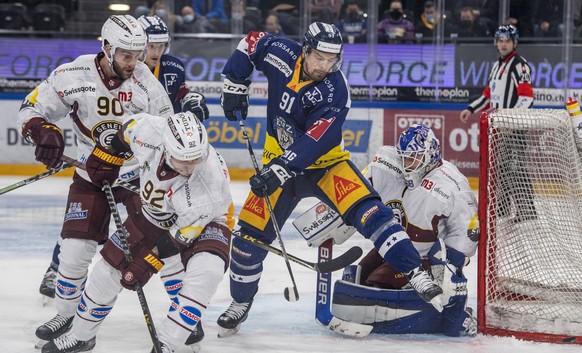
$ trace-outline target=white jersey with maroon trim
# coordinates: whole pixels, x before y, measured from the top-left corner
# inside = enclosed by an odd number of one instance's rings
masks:
[[[172,105],[164,88],[144,63],[138,62],[131,78],[123,80],[106,80],[98,61],[103,57],[103,53],[96,55],[82,55],[72,62],[60,66],[25,98],[19,113],[18,122],[20,129],[29,120],[35,117],[41,117],[54,124],[65,117],[71,118],[78,142],[76,158],[84,162],[91,153],[96,143],[103,146],[108,146],[112,138],[122,126],[122,122],[129,116],[142,112],[167,117],[173,113]],[[120,179],[130,180],[138,176],[137,163],[130,158],[121,168]],[[77,169],[77,173],[85,179],[90,180],[85,171]]]
[[[475,254],[479,227],[477,216],[477,202],[466,178],[451,162],[445,161],[426,175],[420,185],[413,189],[407,188],[403,176],[401,157],[393,146],[384,146],[378,150],[373,160],[364,171],[365,177],[370,180],[385,204],[391,207],[395,216],[406,230],[415,247],[423,257],[427,255],[437,237],[444,239],[446,245],[460,251],[469,257]]]
[[[162,228],[169,229],[172,235],[183,228],[192,227],[200,232],[211,221],[227,225],[231,230],[234,224],[233,215],[232,199],[229,187],[230,179],[227,166],[221,155],[210,145],[207,159],[196,166],[192,175],[188,178],[181,176],[169,168],[164,162],[164,149],[161,136],[167,123],[165,118],[150,115],[144,113],[135,115],[132,119],[127,121],[127,126],[124,132],[124,137],[138,161],[140,170],[140,193],[144,207],[144,215],[155,224]]]

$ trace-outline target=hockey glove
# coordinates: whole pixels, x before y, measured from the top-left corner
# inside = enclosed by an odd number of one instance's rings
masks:
[[[238,110],[241,114],[242,120],[246,119],[248,113],[249,99],[248,99],[250,80],[238,81],[227,77],[224,81],[223,91],[221,97],[221,104],[226,118],[231,121],[238,121],[234,111]]]
[[[88,158],[86,164],[86,171],[92,183],[98,186],[102,186],[104,181],[108,181],[112,185],[118,177],[120,169],[124,161],[123,157],[113,154],[104,147],[96,145],[92,153]]]
[[[49,123],[45,120],[41,118],[34,118],[26,123],[24,130],[25,132],[24,137],[30,142],[36,145],[35,154],[35,159],[48,167],[46,168],[59,168],[63,162],[60,159],[63,154],[65,146],[62,133],[60,129],[55,124]]]
[[[205,97],[199,93],[187,93],[183,98],[181,102],[182,112],[191,112],[195,116],[202,122],[209,118],[209,111],[205,101]]]
[[[250,180],[251,189],[254,194],[261,197],[265,197],[272,194],[288,180],[294,177],[297,174],[289,169],[284,161],[279,158],[274,158],[265,166],[259,174],[255,174]]]
[[[429,260],[432,265],[442,264],[444,262],[449,263],[457,268],[457,269],[462,270],[464,266],[469,263],[469,258],[459,251],[451,247],[446,246],[440,237],[439,240],[435,242],[429,251],[427,255]],[[443,253],[446,256],[443,259]]]
[[[143,287],[155,273],[158,273],[165,263],[159,259],[157,255],[150,250],[142,246],[139,250],[133,249],[134,255],[133,261],[122,271],[122,277],[120,282],[123,287],[132,290],[136,290],[136,284],[139,284]]]

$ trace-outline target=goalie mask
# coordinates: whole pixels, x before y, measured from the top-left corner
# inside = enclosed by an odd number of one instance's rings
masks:
[[[305,53],[308,54],[314,49],[326,53],[336,54],[337,58],[330,71],[337,71],[341,66],[343,50],[343,42],[341,34],[336,25],[319,22],[314,22],[309,27],[304,36],[303,48],[305,49]]]
[[[168,28],[164,21],[156,15],[152,16],[143,16],[139,17],[138,21],[141,26],[144,30],[146,34],[147,38],[147,44],[165,44],[165,49],[164,54],[168,54],[170,47],[170,42],[171,40]]]
[[[102,49],[105,53],[105,46],[110,45],[110,54],[107,58],[110,66],[113,70],[113,58],[117,49],[123,49],[131,51],[145,51],[147,41],[146,34],[135,18],[129,15],[111,15],[104,24],[101,31],[102,43]]]
[[[400,136],[396,148],[401,158],[404,171],[403,175],[408,187],[412,189],[418,186],[425,175],[441,163],[441,151],[439,141],[430,128],[424,125],[415,124],[403,132]]]
[[[209,145],[206,130],[203,124],[190,112],[185,112],[172,115],[168,118],[166,127],[163,133],[163,140],[165,152],[165,160],[166,164],[183,176],[190,176],[194,170],[195,166],[205,161],[208,155]]]

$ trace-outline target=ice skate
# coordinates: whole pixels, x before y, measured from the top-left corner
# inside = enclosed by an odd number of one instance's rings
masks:
[[[37,328],[35,334],[40,340],[35,346],[36,348],[40,348],[44,346],[47,342],[56,338],[62,335],[70,329],[72,325],[73,317],[66,318],[58,314],[50,320],[45,323]]]
[[[242,323],[247,319],[249,311],[253,302],[252,297],[249,302],[243,303],[238,303],[233,300],[228,309],[218,318],[217,323],[219,327],[218,337],[222,338],[230,336],[236,334],[239,330]]]
[[[57,338],[52,340],[42,347],[42,353],[70,353],[87,352],[91,352],[95,346],[96,342],[95,336],[87,341],[80,341],[73,337],[71,333],[67,333]]]
[[[431,304],[441,313],[443,309],[442,297],[443,291],[438,285],[423,268],[419,267],[411,271],[408,275],[409,283],[417,292],[422,299],[426,302]]]
[[[202,325],[202,324],[201,320],[194,328],[194,330],[188,338],[185,343],[192,351],[193,353],[197,353],[200,351],[201,347],[201,341],[202,341],[204,337],[204,333]]]

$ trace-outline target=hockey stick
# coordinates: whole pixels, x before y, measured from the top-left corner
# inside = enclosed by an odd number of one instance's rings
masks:
[[[23,186],[28,185],[37,181],[45,178],[66,169],[70,168],[72,165],[65,162],[59,168],[53,169],[48,170],[44,172],[10,185],[0,189],[0,195],[19,188]]]
[[[338,257],[324,262],[319,262],[313,263],[296,257],[291,254],[287,253],[289,260],[311,270],[321,273],[327,273],[339,270],[351,264],[361,256],[363,252],[361,248],[356,245]],[[251,236],[242,234],[238,231],[233,231],[232,235],[279,256],[284,256],[282,251]]]
[[[331,273],[319,273],[317,277],[316,289],[317,291],[315,316],[316,322],[332,331],[340,333],[344,335],[355,337],[364,337],[368,335],[373,328],[371,325],[349,322],[336,317],[331,312],[331,293],[332,285],[331,280],[332,278]],[[318,262],[323,263],[331,261],[333,252],[333,239],[328,239],[318,247]]]
[[[133,259],[129,248],[128,239],[128,235],[122,223],[117,207],[111,187],[107,181],[103,181],[103,191],[105,192],[110,209],[117,229],[117,233],[127,262],[131,263]],[[136,283],[135,287],[146,323],[154,346],[155,353],[162,353],[161,346],[158,337],[146,299],[142,286],[138,283]]]
[[[85,164],[77,160],[72,158],[65,155],[61,156],[61,160],[65,162],[65,163],[83,170],[86,170]],[[136,193],[139,194],[139,187],[135,186],[134,185],[124,181],[117,179],[113,185],[114,188],[117,185],[122,187],[128,190]]]
[[[286,250],[280,233],[280,229],[273,212],[273,208],[268,195],[264,199],[268,209],[275,233],[281,249],[281,253],[285,261],[287,269],[291,279],[293,287],[293,293],[291,293],[290,287],[286,287],[284,291],[284,296],[287,301],[294,302],[299,299],[299,295],[297,287]],[[245,126],[241,116],[240,111],[236,110],[235,113],[240,125],[241,131],[245,139],[248,151],[256,173],[259,174],[260,170],[255,156],[252,147],[250,139],[247,134]]]

